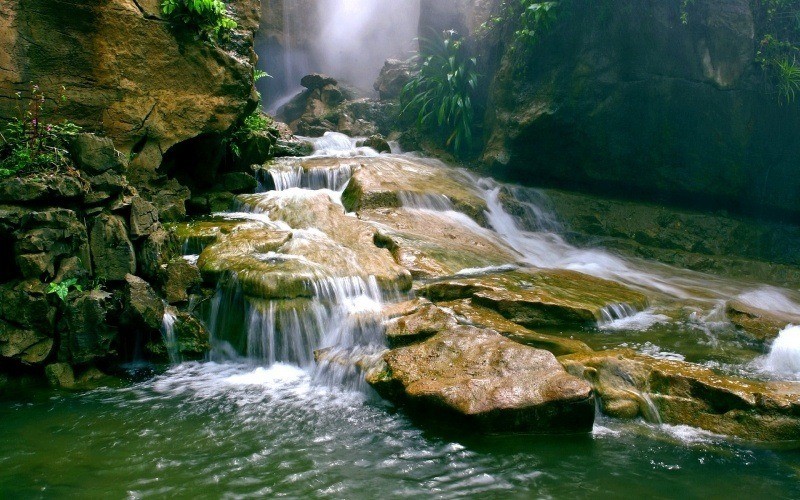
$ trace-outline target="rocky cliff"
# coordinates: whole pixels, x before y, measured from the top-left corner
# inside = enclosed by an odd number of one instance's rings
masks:
[[[60,95],[62,85],[69,100],[59,111],[60,115],[88,129],[109,136],[124,155],[135,155],[131,169],[153,170],[160,165],[162,156],[173,145],[202,134],[225,131],[248,110],[256,106],[252,77],[255,60],[252,43],[259,16],[258,3],[253,0],[237,0],[227,3],[239,26],[228,42],[221,44],[201,43],[193,34],[180,30],[162,18],[158,0],[111,0],[100,2],[81,2],[70,0],[11,0],[0,4],[0,120],[17,116],[15,92],[27,90],[32,82],[41,86],[48,96]]]
[[[683,24],[680,0],[660,2],[643,1],[562,2],[555,25],[541,36],[521,63],[509,52],[510,29],[498,29],[476,35],[476,28],[500,8],[498,0],[424,1],[421,31],[431,26],[441,30],[445,19],[457,29],[472,33],[482,60],[486,103],[484,163],[495,173],[524,183],[581,189],[616,196],[641,198],[699,208],[728,209],[762,216],[795,218],[800,214],[795,201],[800,188],[800,178],[795,174],[800,146],[800,105],[781,103],[775,89],[767,83],[756,59],[760,22],[756,4],[747,0],[698,0],[688,4]]]

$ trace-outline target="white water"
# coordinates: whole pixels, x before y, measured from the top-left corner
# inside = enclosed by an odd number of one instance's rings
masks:
[[[790,325],[779,333],[778,337],[774,341],[764,363],[764,369],[772,374],[794,378],[800,377],[800,326],[792,326]]]
[[[175,324],[177,311],[172,306],[166,306],[162,320],[161,331],[168,355],[170,364],[175,365],[181,362],[182,360],[175,332]]]

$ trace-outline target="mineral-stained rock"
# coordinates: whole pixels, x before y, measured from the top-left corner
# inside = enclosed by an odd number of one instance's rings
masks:
[[[533,347],[549,351],[558,356],[580,352],[588,352],[592,349],[582,341],[576,340],[570,338],[544,334],[530,330],[504,318],[501,314],[489,309],[474,305],[470,299],[463,299],[458,301],[438,303],[440,307],[452,310],[460,323],[494,330],[512,340]]]
[[[124,299],[122,321],[125,325],[134,328],[145,328],[156,331],[161,329],[164,313],[164,302],[147,282],[136,276],[128,274],[125,278]]]
[[[133,246],[128,237],[125,225],[121,217],[107,214],[102,214],[93,221],[90,236],[90,244],[95,275],[101,278],[113,281],[120,281],[124,279],[127,273],[136,273],[136,259]]]
[[[106,358],[115,354],[113,345],[117,337],[117,329],[109,324],[110,319],[109,314],[114,306],[111,294],[100,290],[92,290],[87,292],[71,293],[62,319],[59,326],[60,338],[59,359],[74,365],[87,363],[99,359]]]
[[[368,382],[386,398],[408,404],[414,409],[439,418],[462,417],[484,431],[517,431],[551,433],[586,432],[591,430],[594,419],[594,398],[590,384],[565,372],[551,353],[516,343],[491,330],[484,330],[471,327],[458,327],[436,335],[421,343],[393,350],[384,355],[385,366],[368,372]]]
[[[730,320],[746,334],[760,341],[766,341],[771,340],[777,337],[779,332],[789,324],[800,325],[800,316],[789,313],[774,311],[769,311],[745,304],[739,301],[732,301],[727,304],[726,312]]]
[[[666,423],[690,425],[718,433],[735,436],[754,441],[796,441],[800,433],[800,382],[768,382],[754,381],[721,375],[701,366],[679,361],[656,359],[627,350],[572,354],[558,359],[571,374],[584,377],[592,383],[605,413],[618,418],[634,418],[641,415],[649,420],[660,420]]]
[[[67,363],[60,363],[48,364],[45,368],[45,374],[51,386],[61,388],[69,389],[75,387],[75,379],[72,367]]]
[[[507,319],[529,328],[572,325],[577,326],[594,323],[602,318],[601,312],[604,307],[614,304],[626,304],[642,309],[648,304],[647,297],[620,284],[572,271],[531,269],[525,271],[513,271],[472,278],[448,279],[424,285],[418,290],[420,294],[436,302],[470,298],[473,304],[495,310]]]
[[[386,322],[386,335],[391,347],[395,347],[405,345],[423,340],[440,332],[454,328],[457,324],[456,320],[452,313],[436,306],[431,303],[427,303],[418,307],[413,313],[391,319]]]
[[[343,194],[343,202],[348,211],[358,211],[363,209],[402,206],[405,201],[414,204],[423,204],[430,203],[441,207],[449,206],[466,214],[480,224],[485,225],[486,203],[468,177],[461,172],[434,161],[422,161],[409,158],[397,158],[372,157],[361,159],[361,166],[354,172],[351,180]]]

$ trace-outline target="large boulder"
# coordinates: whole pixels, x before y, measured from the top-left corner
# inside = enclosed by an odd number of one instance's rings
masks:
[[[13,360],[26,365],[38,365],[44,363],[48,358],[54,347],[54,338],[38,331],[29,329],[24,329],[2,320],[0,320],[0,359]]]
[[[121,320],[124,325],[133,329],[143,329],[151,331],[159,331],[162,325],[165,309],[164,302],[149,284],[144,280],[136,276],[129,274],[124,277],[125,285],[123,293],[123,310]]]
[[[124,173],[127,168],[128,160],[124,155],[115,149],[113,141],[107,137],[102,137],[89,133],[81,133],[74,138],[71,144],[70,151],[78,169],[84,171],[90,175],[96,175],[105,173],[110,170],[115,173],[120,174]]]
[[[196,264],[191,263],[180,256],[169,261],[163,271],[164,293],[168,303],[173,304],[187,301],[189,298],[189,292],[193,288],[201,284],[202,281],[200,272]]]
[[[649,420],[678,425],[688,425],[753,441],[796,441],[800,431],[800,382],[762,382],[721,375],[707,368],[680,361],[657,359],[626,350],[574,354],[558,358],[570,373],[584,377],[591,382],[601,402],[600,408],[605,413],[618,418],[634,418],[641,416]]]
[[[385,365],[368,372],[368,382],[384,397],[405,404],[442,422],[452,418],[463,419],[483,431],[514,431],[548,433],[590,432],[594,421],[594,398],[590,384],[565,372],[551,353],[525,346],[509,340],[491,330],[483,330],[472,327],[454,327],[421,343],[393,350],[384,355]]]
[[[385,62],[378,77],[373,86],[374,90],[379,93],[380,99],[386,100],[399,98],[404,86],[409,82],[416,72],[414,67],[410,62],[394,59],[388,59]]]

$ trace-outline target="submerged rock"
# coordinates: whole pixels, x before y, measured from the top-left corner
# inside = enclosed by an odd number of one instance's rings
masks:
[[[436,302],[471,298],[473,304],[497,311],[504,317],[523,326],[532,328],[554,326],[578,326],[590,324],[602,319],[602,311],[606,306],[618,304],[626,304],[642,310],[649,302],[646,296],[618,283],[567,270],[528,269],[524,271],[512,271],[471,278],[447,279],[424,285],[419,288],[420,294]]]
[[[601,410],[608,415],[620,418],[634,418],[641,415],[648,420],[678,425],[683,424],[754,441],[797,441],[800,436],[800,382],[768,382],[754,381],[721,375],[709,369],[686,362],[657,359],[626,350],[574,354],[558,358],[570,373],[584,377],[591,382],[601,402]]]
[[[384,355],[385,365],[369,372],[367,380],[383,397],[411,407],[441,421],[452,417],[463,418],[482,431],[510,431],[552,433],[590,432],[594,419],[594,396],[588,383],[567,373],[551,353],[512,342],[494,331],[467,327],[455,327],[418,344],[393,350]]]

